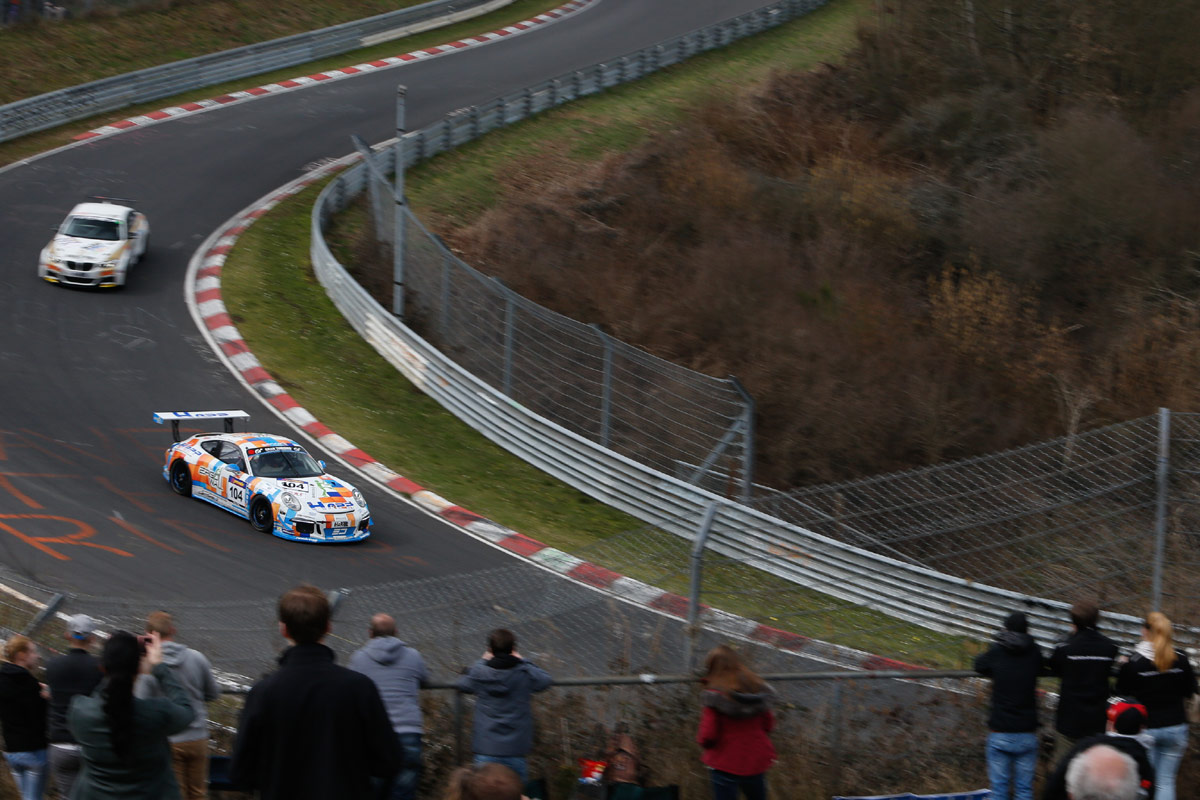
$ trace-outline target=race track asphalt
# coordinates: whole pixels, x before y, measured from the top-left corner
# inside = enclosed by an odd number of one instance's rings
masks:
[[[511,563],[511,557],[464,535],[374,487],[364,486],[377,523],[374,537],[363,545],[332,547],[302,545],[255,534],[247,523],[220,509],[172,495],[161,475],[161,459],[171,433],[151,422],[153,411],[242,408],[253,414],[249,429],[293,434],[228,374],[200,337],[185,306],[182,282],[190,256],[203,239],[237,211],[303,172],[311,163],[349,153],[352,133],[373,142],[390,138],[396,85],[408,86],[408,127],[418,129],[448,112],[593,63],[600,62],[764,4],[762,0],[602,0],[564,20],[481,47],[181,118],[75,146],[0,171],[0,208],[5,209],[0,264],[0,537],[0,559],[11,574],[67,592],[149,599],[260,598],[301,580],[340,586],[459,574]],[[150,252],[122,292],[96,292],[56,286],[35,278],[37,254],[70,207],[91,194],[131,198],[148,215],[152,230]],[[361,479],[335,467],[330,470],[362,485]]]

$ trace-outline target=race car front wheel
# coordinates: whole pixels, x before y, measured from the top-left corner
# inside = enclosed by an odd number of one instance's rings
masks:
[[[271,504],[264,498],[258,497],[252,503],[249,510],[249,519],[252,526],[255,530],[264,533],[272,533],[274,528],[274,515]]]
[[[186,497],[192,495],[192,479],[190,469],[184,461],[178,460],[173,463],[170,473],[170,480],[171,488],[178,494]]]

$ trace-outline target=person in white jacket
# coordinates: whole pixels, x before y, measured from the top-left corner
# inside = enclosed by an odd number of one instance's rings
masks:
[[[209,737],[207,703],[218,698],[220,691],[208,659],[201,653],[173,640],[177,632],[171,615],[164,611],[157,611],[147,616],[146,634],[157,633],[162,643],[162,663],[168,666],[176,679],[186,692],[195,714],[192,724],[185,730],[169,737],[171,747],[174,772],[184,800],[205,800],[208,796]],[[158,682],[141,675],[135,689],[135,697],[152,697],[160,694]]]

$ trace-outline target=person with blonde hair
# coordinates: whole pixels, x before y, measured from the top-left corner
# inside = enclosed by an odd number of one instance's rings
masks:
[[[6,759],[23,800],[41,800],[45,787],[47,770],[47,691],[30,672],[40,662],[37,645],[24,635],[16,634],[8,639],[4,646],[4,662],[0,667],[0,727],[4,738]]]
[[[1188,726],[1184,704],[1198,690],[1197,679],[1186,655],[1174,647],[1172,624],[1165,615],[1156,611],[1147,615],[1142,627],[1142,640],[1137,644],[1134,654],[1121,666],[1117,681],[1117,694],[1135,697],[1148,711],[1147,731],[1154,741],[1149,753],[1150,761],[1155,773],[1155,800],[1175,800],[1176,777],[1183,755],[1187,748]]]
[[[709,769],[714,800],[736,800],[740,791],[750,800],[766,800],[766,774],[777,755],[769,736],[776,723],[771,707],[776,696],[770,686],[742,662],[736,651],[725,645],[719,645],[706,655],[701,698],[702,711],[697,740],[703,751],[702,760]]]

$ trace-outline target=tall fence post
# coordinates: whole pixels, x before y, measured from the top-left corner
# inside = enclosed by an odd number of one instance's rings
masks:
[[[611,405],[613,354],[613,346],[611,338],[605,334],[597,324],[590,325],[600,338],[603,346],[603,357],[601,399],[599,444],[606,449],[610,447],[611,425]]]
[[[697,638],[704,550],[720,503],[714,500],[707,508],[697,531],[691,555],[687,625],[687,638],[683,669],[685,673],[691,671],[694,665],[695,645]]]
[[[465,704],[463,692],[454,691],[453,712],[454,748],[454,757],[456,766],[464,765],[464,730]]]
[[[837,679],[834,683],[834,690],[832,702],[832,710],[833,716],[831,738],[831,770],[829,792],[835,795],[840,791],[843,754],[842,750],[843,704],[843,681]]]
[[[1170,426],[1171,422],[1169,409],[1159,408],[1159,437],[1156,482],[1157,480],[1157,494],[1151,608],[1155,610],[1161,610],[1162,593],[1162,581],[1168,508],[1170,469]]]
[[[742,398],[745,404],[743,414],[743,458],[741,487],[741,498],[743,503],[749,503],[753,495],[754,462],[755,458],[754,439],[755,432],[754,421],[756,406],[754,399],[735,376],[730,375],[729,379],[732,385]]]
[[[514,293],[508,290],[501,281],[495,279],[502,289],[506,304],[505,308],[504,331],[504,349],[502,387],[503,394],[507,397],[512,398],[512,384],[513,362],[515,331],[515,302]]]
[[[395,164],[393,254],[393,315],[402,321],[404,317],[404,293],[406,236],[405,179],[405,135],[406,131],[405,110],[406,87],[398,84],[397,91],[396,116],[396,155]]]

